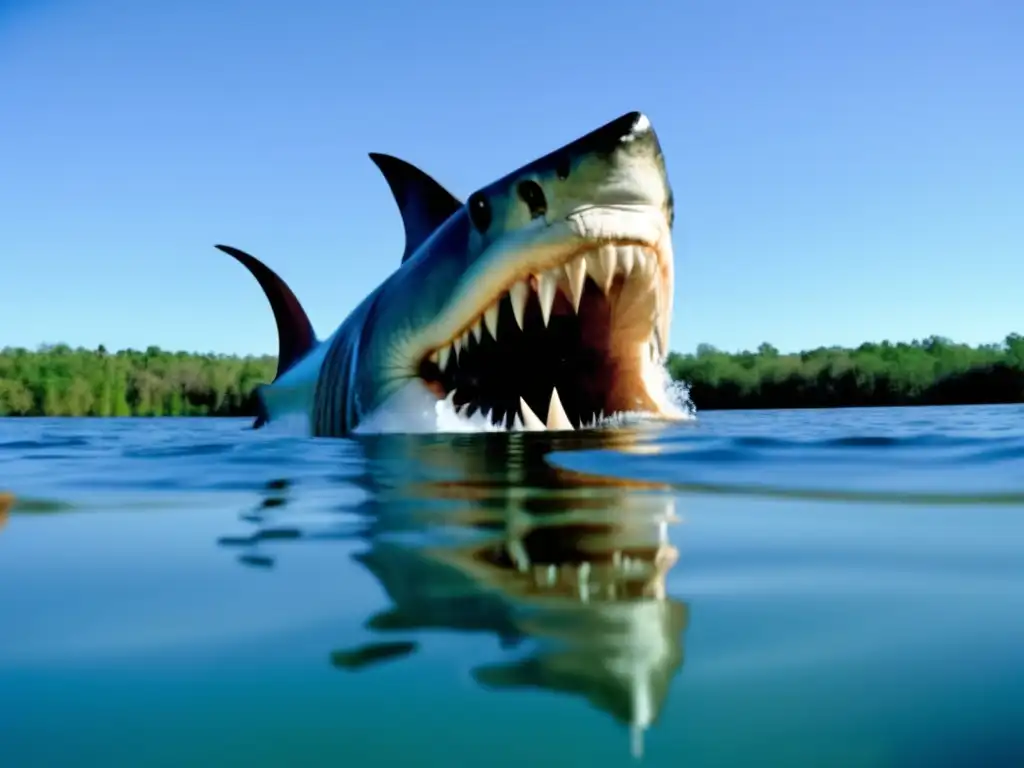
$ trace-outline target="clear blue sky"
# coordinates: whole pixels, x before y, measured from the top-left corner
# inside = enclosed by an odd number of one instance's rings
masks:
[[[784,350],[941,334],[969,342],[1000,341],[1009,331],[1024,331],[1024,7],[1020,0],[700,1],[520,0],[516,2],[287,0],[178,0],[162,3],[133,0],[0,0],[0,346],[58,342],[248,353],[277,349],[272,316],[254,279],[211,245],[221,241],[249,250],[280,271],[302,300],[323,337],[398,263],[404,239],[396,207],[367,151],[393,153],[421,166],[460,196],[629,109],[645,110],[661,136],[676,196],[677,284],[672,347],[690,351],[702,340],[730,350],[770,341]]]

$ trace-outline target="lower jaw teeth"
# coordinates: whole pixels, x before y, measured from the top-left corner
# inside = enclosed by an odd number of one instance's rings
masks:
[[[519,413],[515,414],[510,431],[576,431],[566,412],[556,389],[553,388],[549,402],[546,421],[542,421],[534,412],[521,396],[519,402]],[[603,413],[593,415],[592,426],[596,424],[605,417]],[[448,394],[446,400],[454,406],[455,389]],[[469,406],[467,404],[455,408],[457,414],[462,415]],[[488,422],[492,422],[490,411],[484,411],[483,416]],[[581,429],[592,425],[583,423]]]
[[[520,397],[520,406],[525,428],[532,431],[549,430],[570,430],[574,429],[562,405],[556,389],[553,389],[549,403],[546,423],[541,421],[532,411],[524,399]]]

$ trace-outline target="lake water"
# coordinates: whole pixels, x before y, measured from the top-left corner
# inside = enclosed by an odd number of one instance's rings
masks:
[[[0,420],[0,487],[19,499],[0,522],[0,766],[65,766],[635,765],[660,766],[1024,766],[1024,407],[997,407],[705,413],[693,424],[571,435],[467,435],[316,441],[251,431],[236,420]]]

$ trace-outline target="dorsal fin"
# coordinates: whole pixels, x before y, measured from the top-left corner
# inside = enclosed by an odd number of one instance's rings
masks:
[[[215,247],[233,257],[249,270],[261,286],[272,308],[278,333],[279,347],[277,369],[275,381],[311,350],[317,343],[314,331],[306,313],[297,298],[282,278],[258,259],[243,251],[227,245],[216,245]]]
[[[461,207],[462,203],[430,176],[410,163],[386,154],[370,153],[370,157],[383,174],[394,196],[402,217],[406,239],[406,245],[402,260],[407,260],[432,233]]]

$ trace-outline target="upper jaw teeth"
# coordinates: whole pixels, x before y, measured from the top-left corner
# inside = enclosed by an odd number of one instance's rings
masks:
[[[650,328],[650,337],[643,345],[644,353],[656,362],[663,353],[663,344],[657,320],[666,288],[660,281],[660,258],[654,249],[636,245],[602,244],[557,266],[538,271],[517,280],[446,344],[430,353],[429,358],[443,373],[466,350],[482,342],[485,334],[497,341],[500,303],[507,296],[517,325],[524,330],[527,304],[532,293],[536,295],[543,324],[548,327],[557,296],[561,292],[575,312],[579,312],[587,276],[607,295],[618,277],[625,280],[613,306],[613,311],[619,322],[630,324],[638,322]],[[521,397],[511,425],[513,431],[575,430],[556,389],[552,389],[545,419],[541,419]],[[653,288],[656,300],[653,318],[646,302],[637,302],[638,297],[649,296]],[[590,415],[594,425],[605,417],[604,412]],[[584,417],[580,428],[591,426]],[[454,389],[445,398],[453,401]],[[456,409],[460,414],[467,406]]]
[[[558,293],[562,293],[575,311],[579,311],[585,283],[588,275],[605,294],[609,292],[616,277],[620,276],[626,279],[629,286],[647,288],[656,283],[659,271],[659,258],[656,251],[645,246],[605,244],[574,257],[568,262],[519,279],[500,295],[450,341],[440,349],[433,351],[428,358],[444,372],[450,359],[457,359],[459,352],[469,345],[471,337],[479,344],[485,332],[497,341],[500,302],[507,296],[515,319],[520,329],[524,328],[526,308],[531,292],[536,294],[545,326],[549,324],[552,310]]]

